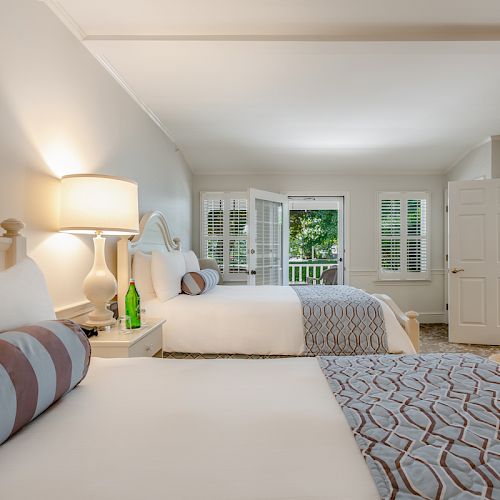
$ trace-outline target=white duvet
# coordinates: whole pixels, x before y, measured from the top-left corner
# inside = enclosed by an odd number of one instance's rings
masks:
[[[167,319],[163,329],[163,348],[165,352],[250,354],[271,355],[300,355],[305,350],[301,303],[297,295],[291,287],[265,286],[219,286],[207,293],[197,296],[181,295],[162,303],[157,299],[144,302],[147,316]],[[415,353],[414,349],[409,338],[388,306],[381,302],[383,311],[388,338],[389,352],[394,353]]]
[[[7,442],[0,446],[0,499],[5,500],[293,500],[368,500],[378,498],[377,490],[344,416],[314,358],[259,360],[171,360],[147,358],[117,359],[93,358],[87,378],[74,390]]]

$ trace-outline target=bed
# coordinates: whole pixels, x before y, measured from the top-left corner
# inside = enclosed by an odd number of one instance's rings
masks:
[[[186,360],[143,358],[117,359],[92,358],[84,381],[0,446],[0,497],[11,500],[51,499],[100,500],[155,498],[198,500],[311,500],[401,498],[419,497],[430,498],[498,498],[500,491],[498,440],[500,381],[499,365],[478,358],[452,354],[448,356],[426,355],[265,359],[208,359]],[[19,233],[20,223],[10,221],[10,235],[0,237],[0,269],[14,265],[25,256],[25,240]],[[373,460],[381,460],[375,449],[396,452],[396,467],[379,466],[374,474]],[[366,423],[377,423],[379,427],[364,429]],[[423,417],[434,425],[421,425]],[[375,446],[366,447],[367,436]]]
[[[256,356],[300,356],[306,353],[302,308],[299,297],[292,287],[266,286],[255,287],[247,286],[217,286],[214,291],[194,297],[182,295],[163,302],[150,294],[143,298],[142,304],[148,316],[167,319],[163,329],[163,353],[174,356],[184,354],[199,355],[218,354]],[[132,262],[136,253],[147,254],[155,250],[174,252],[180,250],[180,240],[172,238],[164,214],[158,211],[146,214],[141,221],[139,234],[131,239],[123,238],[118,242],[118,267],[119,307],[124,303],[124,298],[132,271]],[[419,350],[419,333],[418,314],[414,312],[403,313],[388,295],[374,295],[375,300],[381,305],[387,333],[388,353],[413,353]]]

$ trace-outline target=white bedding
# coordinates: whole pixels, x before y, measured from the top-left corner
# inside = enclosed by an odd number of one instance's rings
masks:
[[[291,287],[265,286],[219,286],[207,293],[196,296],[180,295],[163,303],[156,299],[145,301],[144,306],[148,316],[167,319],[163,329],[163,348],[165,352],[250,354],[273,355],[300,355],[304,350],[304,337],[301,304],[297,295]],[[409,338],[388,306],[382,303],[388,339],[389,351],[393,353],[415,353],[414,348]]]
[[[266,360],[166,360],[146,358],[118,359],[93,358],[87,378],[57,404],[0,447],[0,498],[7,500],[136,500],[140,499],[203,500],[284,500],[369,499],[378,498],[376,488],[341,410],[331,392],[315,359],[305,358]]]

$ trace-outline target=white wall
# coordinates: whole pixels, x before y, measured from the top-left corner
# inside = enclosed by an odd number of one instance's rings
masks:
[[[35,0],[0,0],[0,220],[9,217],[21,218],[27,223],[28,251],[46,274],[53,299],[57,308],[84,301],[81,284],[91,265],[93,254],[91,238],[57,234],[59,177],[67,173],[98,172],[132,178],[139,183],[141,214],[151,209],[162,209],[167,215],[174,235],[181,237],[186,248],[191,246],[191,173],[173,145],[151,120],[74,37],[44,4]],[[113,240],[109,240],[108,263],[113,269],[115,256]]]
[[[348,229],[350,234],[350,284],[372,292],[390,294],[405,310],[414,309],[421,313],[423,321],[443,321],[444,304],[443,223],[444,218],[443,207],[445,180],[442,175],[430,176],[389,176],[383,175],[377,176],[297,175],[193,175],[193,248],[199,252],[199,234],[200,192],[205,191],[230,190],[244,190],[250,187],[271,191],[287,193],[300,191],[309,193],[347,191],[350,195],[350,225]],[[432,281],[413,284],[397,283],[390,284],[377,282],[376,214],[377,200],[377,192],[389,190],[423,190],[431,192],[431,257]]]
[[[459,162],[450,170],[447,173],[447,181],[472,180],[482,178],[489,179],[492,175],[492,141],[488,139],[488,141],[472,150]]]

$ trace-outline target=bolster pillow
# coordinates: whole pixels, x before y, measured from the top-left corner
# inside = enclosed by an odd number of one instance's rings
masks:
[[[197,295],[205,293],[215,287],[219,281],[219,274],[214,269],[206,269],[196,272],[188,272],[183,276],[181,286],[182,292],[189,295]]]
[[[90,361],[90,345],[86,336],[78,325],[70,321],[51,320],[21,327],[0,334],[0,444],[36,417],[73,388],[85,377]]]

